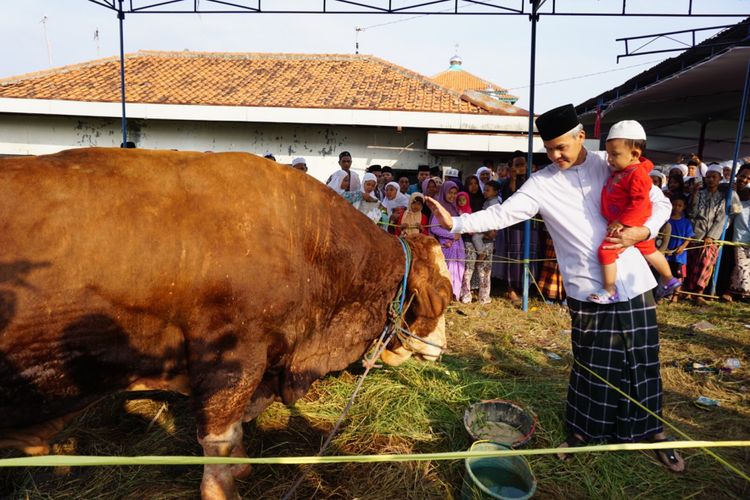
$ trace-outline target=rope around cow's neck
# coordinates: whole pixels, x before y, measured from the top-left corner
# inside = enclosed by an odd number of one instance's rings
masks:
[[[412,257],[410,248],[403,239],[399,238],[405,257],[405,270],[403,280],[396,299],[392,303],[391,312],[398,302],[397,310],[391,316],[377,342],[372,356],[368,360],[366,352],[364,363],[365,371],[360,377],[357,385],[338,420],[316,455],[322,456],[341,426],[353,403],[355,398],[370,370],[396,332],[402,329],[401,324],[403,316],[407,285],[407,280],[410,270]],[[282,496],[282,500],[289,500],[304,479],[304,470],[287,492]]]

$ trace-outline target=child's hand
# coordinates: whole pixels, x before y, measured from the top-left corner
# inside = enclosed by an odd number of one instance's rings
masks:
[[[447,240],[443,245],[444,248],[451,248],[453,241],[451,240]]]
[[[454,234],[453,238],[454,240],[455,241],[459,240],[461,236],[460,234]]]
[[[625,226],[618,221],[613,221],[608,227],[608,234],[616,235],[617,234],[621,232],[625,227]]]

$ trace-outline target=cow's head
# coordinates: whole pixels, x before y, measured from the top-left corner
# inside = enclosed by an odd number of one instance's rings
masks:
[[[401,364],[413,354],[427,360],[436,360],[446,345],[445,322],[445,312],[452,296],[450,277],[440,245],[434,238],[422,235],[414,235],[405,238],[411,250],[412,257],[411,270],[407,280],[407,294],[405,302],[406,311],[404,315],[404,326],[415,336],[423,339],[427,342],[403,335],[399,341],[394,341],[380,357],[386,364],[395,365]]]

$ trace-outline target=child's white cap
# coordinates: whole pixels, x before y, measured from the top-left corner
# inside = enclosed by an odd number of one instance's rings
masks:
[[[607,140],[615,139],[646,140],[646,134],[644,129],[640,123],[633,120],[626,120],[615,123],[611,128],[608,135]]]

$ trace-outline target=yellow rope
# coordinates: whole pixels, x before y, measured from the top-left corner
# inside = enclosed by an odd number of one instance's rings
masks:
[[[680,436],[689,441],[694,441],[691,437],[681,430],[643,405],[632,397],[613,385],[604,378],[578,360],[574,358],[575,363],[579,366],[583,368],[595,377],[636,405],[650,415],[654,417],[662,423],[667,426]],[[750,477],[742,471],[728,462],[717,454],[704,446],[698,446],[704,451],[723,465],[728,468],[746,481],[750,482]],[[566,447],[566,454],[568,452]]]

